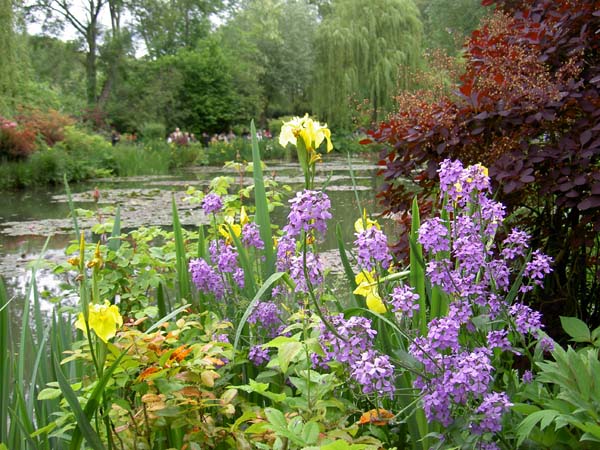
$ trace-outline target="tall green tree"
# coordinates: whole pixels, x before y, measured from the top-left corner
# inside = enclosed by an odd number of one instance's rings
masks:
[[[30,0],[27,5],[32,12],[40,12],[45,15],[47,21],[56,20],[62,26],[69,26],[85,43],[85,57],[86,80],[87,102],[89,107],[95,107],[98,92],[97,85],[97,72],[98,50],[101,29],[100,14],[109,0],[87,0],[83,2],[75,2],[71,0]]]
[[[420,64],[422,26],[418,9],[412,0],[373,0],[369,2],[358,0],[333,0],[332,12],[324,18],[317,32],[314,94],[313,103],[315,112],[334,127],[350,128],[352,113],[348,100],[352,97],[369,101],[373,120],[378,120],[393,107],[393,96],[400,90],[411,86],[411,79],[406,74]]]
[[[230,62],[224,55],[216,39],[209,38],[202,41],[196,49],[181,49],[174,55],[167,55],[156,59],[127,60],[127,74],[112,95],[106,109],[113,123],[122,129],[139,130],[146,122],[159,122],[171,130],[177,127],[198,134],[202,132],[219,132],[228,129],[238,115],[238,105],[235,87],[232,82]]]
[[[143,40],[148,53],[153,58],[168,55],[173,55],[183,48],[190,49],[196,47],[199,41],[207,37],[211,29],[210,16],[221,12],[227,3],[222,0],[131,0],[129,6],[133,19],[135,31]]]
[[[0,0],[0,112],[5,114],[15,107],[14,103],[17,92],[17,75],[16,44],[13,8],[11,0]]]
[[[421,0],[416,3],[421,10],[424,24],[425,45],[430,48],[442,48],[450,55],[455,55],[461,50],[466,39],[478,26],[481,19],[492,12],[493,8],[483,6],[481,0]]]
[[[27,90],[27,101],[36,103],[41,107],[49,107],[73,114],[78,114],[86,108],[86,89],[85,56],[80,50],[80,45],[76,42],[64,42],[57,38],[41,35],[28,36],[28,48],[31,77],[32,81]],[[48,97],[40,105],[40,100],[44,100],[44,96]]]
[[[247,80],[259,88],[259,92],[255,91],[255,99],[259,100],[258,113],[260,118],[289,114],[302,114],[307,111],[310,85],[314,68],[314,39],[318,21],[317,8],[305,0],[246,0],[231,19],[220,30],[224,46],[230,55],[249,69],[255,80]],[[248,72],[235,72],[234,78],[247,78]]]

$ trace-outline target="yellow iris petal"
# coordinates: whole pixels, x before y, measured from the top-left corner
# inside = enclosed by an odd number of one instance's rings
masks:
[[[366,208],[363,211],[363,216],[355,221],[354,226],[356,233],[360,233],[370,228],[374,227],[378,229],[382,229],[376,220],[372,220],[367,217]]]
[[[379,314],[384,314],[387,310],[380,296],[375,292],[371,291],[366,297],[366,302],[367,306],[370,310]]]
[[[241,206],[240,213],[240,225],[242,225],[242,226],[246,224],[250,221],[245,208],[244,206]]]
[[[365,297],[367,306],[371,311],[381,314],[385,313],[387,310],[378,292],[378,282],[374,279],[373,274],[365,271],[362,271],[354,277],[358,287],[352,292],[355,294],[360,295]]]
[[[240,237],[241,235],[241,225],[237,224],[221,224],[219,227],[219,232],[225,239],[227,243],[231,244],[233,241],[233,239],[229,231],[230,227],[236,237]]]
[[[116,305],[112,305],[107,301],[102,305],[96,304],[90,305],[88,320],[89,329],[94,331],[97,336],[103,341],[106,342],[111,338],[115,336],[117,329],[123,325],[123,321],[118,308]],[[82,313],[80,313],[75,324],[76,328],[86,332],[85,320]]]

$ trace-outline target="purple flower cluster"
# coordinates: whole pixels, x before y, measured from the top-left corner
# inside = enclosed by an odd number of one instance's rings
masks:
[[[510,307],[509,312],[515,323],[516,330],[522,334],[530,334],[537,335],[537,333],[543,326],[541,322],[541,313],[532,309],[528,306],[521,303],[515,303]]]
[[[446,224],[441,219],[436,217],[423,222],[419,230],[418,242],[422,245],[424,250],[436,253],[444,251],[449,251],[448,228]]]
[[[288,235],[284,235],[279,239],[277,247],[277,256],[276,267],[278,271],[286,271],[290,269],[291,265],[291,258],[296,255],[296,242],[294,238]]]
[[[447,194],[450,200],[447,207],[451,209],[455,203],[460,206],[464,206],[470,199],[472,193],[479,193],[490,190],[491,184],[484,167],[478,164],[470,166],[465,170],[459,160],[453,161],[447,159],[442,162],[438,171],[440,179],[440,187],[443,194]]]
[[[502,414],[507,411],[512,405],[506,393],[501,393],[494,392],[486,394],[480,405],[475,412],[481,415],[481,420],[471,424],[471,430],[476,434],[481,435],[485,433],[496,433],[501,431]]]
[[[290,276],[296,284],[295,291],[307,293],[309,290],[309,282],[312,287],[322,284],[323,280],[323,265],[318,256],[311,252],[306,252],[306,254],[291,257],[289,270],[290,272]],[[305,274],[308,275],[308,283],[305,275]]]
[[[419,242],[430,256],[426,265],[426,273],[433,284],[441,287],[451,300],[446,317],[433,318],[428,325],[427,335],[417,337],[408,350],[423,366],[424,376],[416,378],[414,386],[422,391],[423,407],[429,421],[437,421],[447,427],[459,416],[469,416],[472,433],[487,436],[479,443],[485,448],[494,448],[496,444],[490,441],[491,435],[500,431],[502,414],[508,410],[510,403],[506,393],[493,391],[494,368],[490,360],[494,350],[517,352],[509,338],[516,332],[536,339],[540,339],[541,314],[519,302],[509,305],[504,300],[511,288],[511,281],[520,274],[532,284],[541,284],[545,275],[551,272],[551,259],[537,250],[522,271],[516,264],[518,259],[527,255],[529,235],[517,229],[509,233],[499,247],[496,243],[496,232],[504,221],[505,210],[503,205],[489,198],[490,183],[484,168],[479,165],[464,168],[459,161],[446,160],[441,164],[440,175],[441,196],[450,199],[446,206],[452,211],[451,220],[446,221],[438,217],[424,221],[419,230]],[[392,296],[392,306],[403,311],[417,302],[396,287]],[[481,329],[476,325],[475,316],[487,319],[493,326]]]
[[[258,249],[264,249],[264,243],[260,236],[259,232],[259,228],[257,224],[253,222],[249,222],[243,226],[242,231],[242,243],[248,247],[252,246]]]
[[[526,233],[516,228],[514,228],[511,232],[506,238],[503,242],[503,247],[501,253],[504,258],[510,260],[514,259],[520,256],[524,257],[526,250],[528,247],[528,243],[530,236]]]
[[[403,286],[396,286],[391,295],[391,303],[393,311],[409,318],[413,317],[414,312],[419,311],[419,295],[415,293],[413,288],[404,284]]]
[[[201,206],[205,214],[210,214],[220,212],[223,206],[222,198],[218,195],[213,193],[208,194],[202,199]]]
[[[410,351],[417,359],[423,363],[428,378],[416,377],[413,385],[423,392],[423,407],[428,421],[437,421],[447,428],[454,420],[454,415],[458,409],[464,414],[466,408],[474,404],[480,404],[485,394],[489,391],[492,378],[493,367],[490,359],[491,351],[486,348],[476,348],[472,351],[457,351],[447,354],[436,352],[425,340],[421,339],[411,344]]]
[[[249,323],[257,325],[261,330],[265,330],[268,337],[272,338],[278,335],[278,331],[283,323],[281,319],[281,311],[275,302],[258,302],[248,318]]]
[[[256,345],[249,348],[248,358],[253,364],[253,365],[257,367],[262,365],[266,363],[270,360],[269,350],[268,348],[264,348],[260,345]]]
[[[355,316],[345,319],[341,313],[328,319],[331,325],[338,334],[332,332],[325,324],[321,324],[321,344],[324,354],[323,358],[317,355],[313,355],[313,364],[317,367],[325,367],[330,363],[334,361],[340,362],[348,367],[351,379],[360,386],[364,394],[373,394],[386,395],[390,397],[394,396],[395,388],[393,382],[394,368],[387,355],[383,355],[374,349],[373,341],[377,333],[371,326],[371,321],[365,317]]]
[[[390,268],[392,260],[389,250],[386,236],[382,231],[375,227],[369,227],[363,231],[355,234],[356,238],[354,242],[357,252],[358,265],[363,269],[369,272],[373,270],[379,262],[384,269]]]
[[[239,266],[237,250],[232,246],[227,244],[222,240],[212,240],[209,245],[210,260],[212,264],[203,259],[191,259],[189,265],[189,270],[192,276],[192,280],[198,289],[203,292],[214,294],[217,299],[222,299],[225,294],[232,291],[231,281],[240,288],[244,288],[245,278],[244,272]]]
[[[388,355],[382,355],[373,350],[362,352],[360,359],[353,364],[350,375],[362,388],[364,394],[375,394],[394,396],[395,388],[392,382],[394,375],[394,366],[390,363]]]
[[[331,219],[332,216],[330,212],[331,204],[328,196],[321,191],[303,190],[302,192],[298,192],[295,197],[288,202],[291,204],[291,210],[288,216],[288,224],[284,227],[284,231],[291,237],[295,237],[299,236],[301,231],[310,232],[313,230],[317,232],[317,236],[325,236],[327,228],[326,220]]]
[[[191,259],[189,265],[189,270],[192,276],[192,280],[196,286],[200,291],[213,293],[217,299],[223,298],[225,291],[222,280],[213,267],[208,264],[204,259]]]
[[[239,268],[238,263],[238,255],[237,251],[233,246],[226,244],[224,240],[212,240],[209,245],[209,252],[211,256],[211,260],[215,262],[219,271],[225,273],[234,273]]]
[[[524,276],[530,278],[534,284],[541,285],[545,275],[551,273],[552,269],[551,268],[552,258],[548,256],[543,254],[538,250],[533,252],[531,261],[526,264],[524,271]]]

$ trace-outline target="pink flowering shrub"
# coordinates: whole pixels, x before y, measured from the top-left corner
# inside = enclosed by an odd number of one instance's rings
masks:
[[[11,160],[22,159],[26,158],[34,152],[36,148],[36,142],[35,144],[36,135],[35,131],[28,129],[24,129],[15,122],[4,118],[0,116],[0,159],[5,158]]]

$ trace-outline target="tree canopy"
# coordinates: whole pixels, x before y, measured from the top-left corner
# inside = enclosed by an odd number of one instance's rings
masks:
[[[419,64],[421,50],[422,28],[418,10],[412,0],[376,0],[366,3],[359,0],[334,0],[332,4],[332,12],[325,17],[317,32],[314,96],[314,103],[317,113],[335,126],[350,127],[348,99],[351,95],[363,99],[368,99],[373,112],[373,121],[381,118],[393,106],[393,98],[399,89],[409,87],[412,81],[403,76],[403,68],[414,68]]]
[[[269,118],[312,112],[336,128],[351,131],[354,102],[368,106],[370,122],[381,120],[393,107],[397,93],[415,85],[414,69],[433,70],[422,64],[422,50],[429,47],[449,47],[435,32],[449,27],[467,35],[482,7],[467,11],[475,0],[431,0],[374,0],[368,3],[357,0],[93,0],[76,9],[72,0],[25,0],[30,19],[52,36],[59,36],[61,27],[76,39],[63,47],[58,42],[36,38],[29,41],[34,80],[48,84],[49,90],[64,99],[62,109],[85,118],[92,112],[97,126],[112,124],[130,131],[149,121],[158,121],[166,125],[199,119],[194,128],[221,126],[226,128],[240,122],[247,123],[252,117],[264,125]],[[198,64],[214,57],[219,60],[221,91],[209,88],[208,93],[226,96],[206,103],[221,108],[226,104],[228,109],[215,113],[221,119],[209,121],[178,93],[180,89],[195,90],[184,79],[193,78],[186,68],[190,65],[207,72],[203,79],[212,78],[210,65]],[[75,100],[84,91],[85,105]],[[7,38],[7,29],[3,28],[3,39]]]

